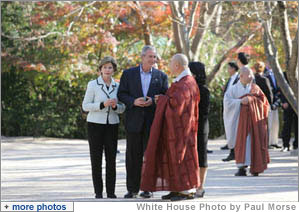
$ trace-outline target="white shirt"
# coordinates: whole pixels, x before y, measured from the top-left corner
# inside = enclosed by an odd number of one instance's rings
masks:
[[[227,91],[233,84],[233,83],[238,75],[238,72],[237,72],[230,77],[231,78],[227,87]]]
[[[142,68],[142,65],[140,65],[140,73],[141,81],[142,89],[144,97],[146,97],[149,89],[152,75],[152,67],[149,72],[144,72]]]
[[[186,75],[192,76],[192,74],[190,70],[188,69],[186,69],[178,75],[174,80],[174,82],[176,82],[180,81],[183,77],[188,76]]]

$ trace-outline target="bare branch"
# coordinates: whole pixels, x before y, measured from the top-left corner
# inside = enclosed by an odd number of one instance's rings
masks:
[[[253,38],[257,29],[256,30],[242,37],[233,47],[226,51],[226,52],[222,57],[218,63],[219,64],[216,64],[211,72],[207,78],[207,84],[209,84],[215,77],[221,68],[223,64],[229,55],[234,51],[238,51],[245,43]]]
[[[30,41],[39,40],[45,38],[51,35],[58,35],[63,36],[63,34],[59,32],[51,32],[47,33],[47,34],[36,37],[25,38],[15,37],[9,36],[2,33],[1,36],[5,37],[9,39],[16,40]]]
[[[195,20],[196,11],[198,7],[199,3],[198,1],[194,2],[193,2],[191,11],[190,16],[190,23],[188,27],[188,38],[190,38],[191,33],[193,29]]]
[[[277,50],[275,46],[273,38],[269,24],[269,21],[266,21],[263,23],[264,33],[263,37],[265,52],[268,60],[274,73],[276,79],[279,87],[296,113],[298,114],[297,102],[298,96],[298,85],[296,90],[296,85],[295,84],[295,89],[291,88],[285,78],[283,74],[283,72],[278,60]]]
[[[206,12],[205,14],[208,16],[208,18],[204,20],[204,24],[205,28],[204,30],[198,30],[197,34],[196,35],[192,44],[191,50],[193,54],[194,54],[193,59],[197,59],[199,56],[200,51],[199,50],[201,47],[203,42],[203,38],[206,32],[207,32],[207,28],[208,28],[211,22],[215,16],[216,13],[219,7],[219,4],[216,4],[216,5],[207,11]],[[208,13],[209,12],[212,14],[208,15],[207,15]]]
[[[81,9],[86,8],[90,6],[91,6],[97,2],[95,1],[92,2],[82,7],[77,8],[72,11],[63,17],[63,18],[67,18],[74,14],[74,13],[78,13],[76,12],[83,10]]]
[[[292,46],[292,54],[290,59],[289,70],[289,71],[293,72],[295,76],[293,77],[298,78],[298,68],[297,70],[298,64],[298,33],[299,29],[297,29],[296,35],[293,41],[291,42],[293,43]]]
[[[173,21],[178,19],[178,11],[176,5],[172,2],[170,3],[171,13],[173,18],[172,22],[174,35],[175,45],[176,43],[176,48],[178,52],[182,52],[182,44],[183,46],[181,39],[181,33],[179,32],[180,30],[178,21]]]
[[[85,8],[86,7],[82,7],[78,15],[79,16],[76,16],[72,22],[70,24],[66,33],[68,35],[70,35],[70,32],[73,25],[81,16]]]

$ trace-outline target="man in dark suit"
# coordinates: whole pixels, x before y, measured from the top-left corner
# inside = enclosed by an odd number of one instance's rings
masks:
[[[285,96],[286,95],[281,94],[281,100],[283,111],[283,128],[281,134],[283,142],[283,147],[281,151],[283,152],[290,151],[290,142],[292,130],[294,130],[294,134],[295,138],[292,145],[293,145],[293,149],[298,149],[298,117],[296,113],[293,109],[290,104],[287,100]],[[284,72],[284,76],[286,79],[289,83],[286,72]]]
[[[120,80],[120,84],[118,92],[118,99],[126,105],[125,118],[125,124],[127,141],[126,152],[126,166],[127,176],[126,181],[128,193],[123,197],[128,198],[136,198],[140,188],[141,172],[143,157],[146,148],[155,111],[156,105],[154,100],[156,95],[165,94],[168,88],[168,79],[166,74],[154,68],[157,58],[156,49],[152,46],[144,46],[141,55],[141,65],[136,67],[131,68],[124,71]],[[152,193],[145,191],[139,195],[145,198],[151,198]]]
[[[273,95],[269,79],[264,76],[263,77],[263,72],[265,68],[265,64],[263,62],[259,61],[254,65],[255,75],[255,81],[256,83],[261,89],[266,96],[268,101],[271,106],[273,102]]]
[[[278,145],[279,123],[279,115],[278,108],[281,104],[281,94],[280,89],[277,84],[274,74],[269,63],[270,62],[267,62],[263,74],[270,82],[271,89],[273,96],[273,100],[271,104],[271,109],[269,112],[268,120],[269,138],[269,144],[268,148],[270,149],[277,148],[282,148],[280,147],[282,146]]]

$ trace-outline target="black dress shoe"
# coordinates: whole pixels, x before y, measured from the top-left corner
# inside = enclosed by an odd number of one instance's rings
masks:
[[[141,197],[146,198],[150,198],[154,195],[153,194],[152,192],[144,191],[140,194]]]
[[[161,197],[163,200],[168,200],[177,195],[179,193],[177,192],[170,192],[170,193]]]
[[[228,150],[228,148],[229,150],[228,145],[226,145],[220,148],[222,150]]]
[[[222,160],[222,161],[227,162],[233,160],[235,160],[235,157],[234,150],[231,150],[231,151],[227,158],[223,159]]]
[[[124,197],[125,198],[137,198],[137,194],[139,193],[131,192],[129,192],[125,194]]]
[[[282,147],[276,144],[271,144],[273,145],[269,145],[271,146],[278,149],[282,148]]]
[[[259,173],[252,173],[252,176],[259,176]]]
[[[172,201],[179,201],[183,200],[194,199],[194,194],[185,194],[177,193],[177,194],[169,199]]]
[[[246,172],[246,168],[242,167],[240,168],[239,168],[237,173],[235,173],[235,176],[247,176]]]
[[[118,197],[114,194],[107,194],[107,198],[112,198],[113,199]]]
[[[101,194],[96,194],[95,198],[99,199],[103,198],[103,195]]]
[[[208,149],[207,148],[207,153],[213,153],[213,151]]]
[[[274,149],[274,148],[271,144],[270,146],[269,144],[268,149]]]

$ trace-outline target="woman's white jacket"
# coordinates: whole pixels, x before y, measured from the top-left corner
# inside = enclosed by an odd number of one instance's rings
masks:
[[[119,84],[112,78],[110,86],[108,90],[101,76],[94,80],[90,81],[87,86],[87,88],[82,105],[84,111],[88,112],[87,121],[88,122],[103,124],[107,124],[107,119],[109,124],[119,124],[119,118],[118,114],[123,113],[125,109],[125,105],[119,101],[117,104],[117,110],[111,109],[113,108],[109,106],[101,109],[101,103],[106,101],[109,99],[117,99],[117,95]]]

